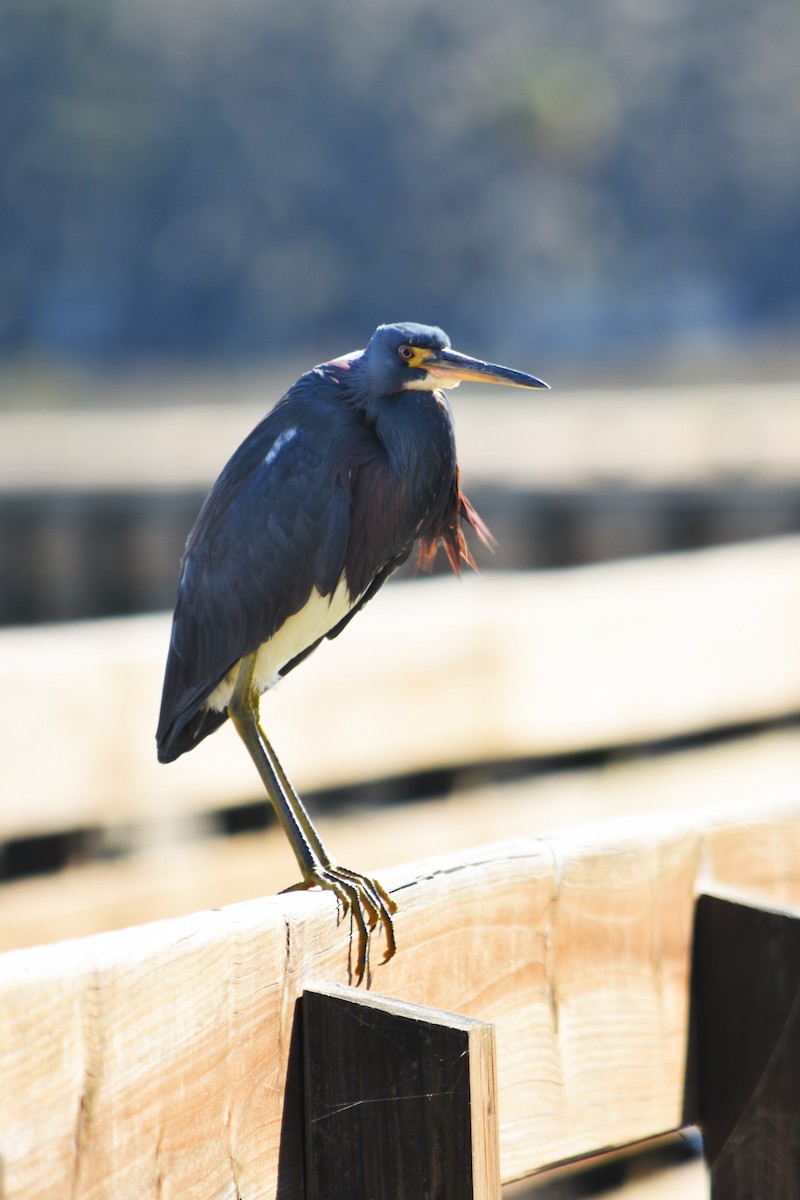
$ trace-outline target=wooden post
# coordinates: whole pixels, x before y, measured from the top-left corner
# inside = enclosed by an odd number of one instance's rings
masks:
[[[307,1200],[458,1200],[500,1200],[500,1184],[494,1027],[489,1023],[340,986],[304,991],[303,1010],[306,1117]]]
[[[699,898],[696,916],[693,980],[693,1036],[697,1057],[697,1107],[710,1169],[712,1200],[795,1200],[800,1194],[800,910],[779,911],[759,906],[753,899],[704,894]]]

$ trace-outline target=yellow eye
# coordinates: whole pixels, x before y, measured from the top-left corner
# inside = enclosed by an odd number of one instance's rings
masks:
[[[399,347],[398,352],[399,356],[405,361],[410,361],[414,355],[414,351],[412,347],[406,344],[404,344]]]

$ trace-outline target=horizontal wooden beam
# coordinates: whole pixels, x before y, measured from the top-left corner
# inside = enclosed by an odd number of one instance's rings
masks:
[[[264,723],[300,790],[341,785],[409,772],[651,741],[800,711],[800,540],[789,538],[760,544],[556,572],[426,580],[392,586],[374,600],[340,638],[323,646],[262,703]],[[162,768],[155,760],[154,732],[170,621],[157,617],[0,632],[0,719],[4,733],[4,794],[8,799],[0,808],[0,836],[11,837],[96,824],[163,820],[256,799],[260,788],[249,758],[228,726],[174,764]]]
[[[757,389],[746,383],[582,391],[555,389],[551,395],[522,398],[474,388],[462,389],[454,403],[459,451],[467,488],[479,480],[492,479],[517,486],[570,487],[596,481],[661,486],[735,479],[795,481],[800,465],[800,423],[797,382],[760,383]],[[84,488],[116,489],[209,486],[228,456],[295,377],[290,371],[276,376],[173,381],[165,387],[154,381],[116,391],[116,407],[97,405],[82,411],[34,411],[0,414],[0,476],[5,490]],[[226,402],[218,402],[223,387]],[[148,405],[140,403],[146,390]]]
[[[701,870],[727,871],[751,855],[762,886],[800,887],[800,805],[765,801],[756,814],[737,807],[709,816],[700,812],[605,823],[539,842],[521,840],[394,869],[384,876],[398,902],[398,956],[382,966],[380,937],[371,946],[369,983],[374,991],[493,1024],[497,1046],[501,1178],[508,1180],[555,1162],[662,1133],[682,1123],[693,909]],[[307,987],[349,982],[350,930],[329,895],[292,894],[59,945],[13,952],[0,958],[0,1147],[5,1200],[138,1199],[168,1194],[225,1195],[302,1200],[304,1184],[296,1099],[303,1087],[293,1041],[296,1002]]]
[[[424,847],[429,856],[462,851],[488,840],[551,836],[587,822],[654,812],[693,813],[699,808],[729,812],[734,804],[753,814],[767,797],[795,794],[800,776],[800,730],[784,730],[653,757],[635,756],[593,767],[537,775],[515,782],[459,789],[442,798],[317,815],[317,822],[326,845],[343,860],[375,870],[408,862]],[[0,951],[82,936],[245,900],[290,886],[298,879],[296,861],[280,828],[276,826],[247,835],[176,839],[186,828],[173,828],[175,837],[108,860],[79,863],[57,873],[8,882],[0,886]],[[728,847],[723,829],[716,834],[714,854],[735,856],[726,874],[758,889],[773,863],[787,860],[786,878],[795,851],[791,829],[768,819],[762,828],[750,825],[754,845],[743,845],[734,825]]]

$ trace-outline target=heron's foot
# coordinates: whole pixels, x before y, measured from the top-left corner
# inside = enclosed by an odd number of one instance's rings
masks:
[[[344,914],[350,912],[358,933],[355,979],[356,985],[361,982],[365,973],[370,936],[380,922],[384,930],[387,944],[382,962],[387,961],[397,952],[392,917],[397,910],[397,904],[377,879],[332,863],[316,865],[309,869],[302,880],[284,891],[305,890],[315,886],[333,891],[342,905]]]

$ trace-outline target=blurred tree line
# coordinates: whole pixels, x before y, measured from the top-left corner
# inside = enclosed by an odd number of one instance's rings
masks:
[[[360,345],[378,321],[409,318],[443,324],[463,346],[499,355],[546,345],[548,357],[615,358],[694,337],[730,340],[769,332],[789,339],[800,324],[800,11],[797,0],[612,0],[597,6],[578,0],[403,0],[3,0],[0,26],[0,352],[6,359],[79,360],[99,365],[145,358],[234,359]]]

